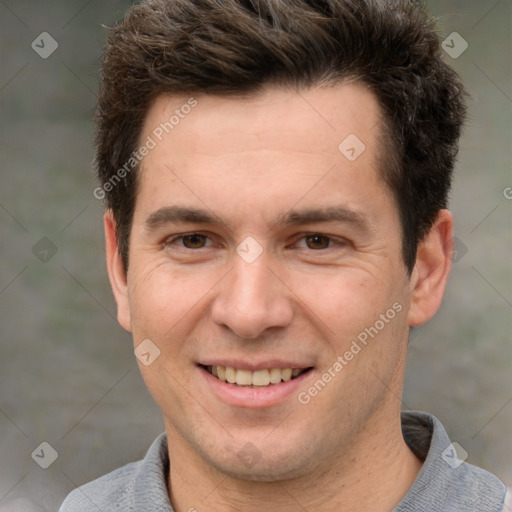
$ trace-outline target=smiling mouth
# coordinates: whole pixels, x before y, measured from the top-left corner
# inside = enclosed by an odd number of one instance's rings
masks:
[[[237,386],[244,387],[265,387],[275,385],[292,380],[311,370],[313,367],[303,368],[279,368],[265,369],[254,371],[238,369],[231,367],[226,367],[218,365],[214,366],[209,366],[199,365],[209,373],[221,381]]]

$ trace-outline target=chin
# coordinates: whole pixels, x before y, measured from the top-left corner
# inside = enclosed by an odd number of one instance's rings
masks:
[[[243,456],[243,449],[235,453],[232,452],[232,456],[221,460],[213,460],[210,454],[210,463],[215,467],[217,471],[236,479],[257,482],[270,482],[284,481],[303,477],[314,471],[315,467],[311,460],[310,454],[306,454],[302,449],[298,448],[288,450],[288,453],[284,452],[281,447],[279,454],[275,449],[269,448],[257,454],[253,460]]]
[[[217,467],[218,471],[234,479],[248,481],[266,483],[281,482],[294,479],[305,476],[310,473],[310,467],[305,472],[305,465],[301,465],[301,467],[283,467],[282,462],[280,462],[273,465],[268,464],[263,467],[254,466],[251,469],[239,464],[237,468],[229,467]]]

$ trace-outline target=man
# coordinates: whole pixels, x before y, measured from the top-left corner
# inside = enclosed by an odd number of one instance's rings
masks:
[[[73,491],[60,511],[339,511],[463,511],[496,512],[505,510],[505,486],[494,475],[459,460],[439,420],[425,413],[399,413],[409,330],[431,319],[440,305],[451,266],[453,219],[445,207],[465,108],[458,76],[443,62],[436,30],[418,2],[370,0],[148,0],[130,9],[123,21],[110,32],[104,56],[97,140],[100,184],[94,195],[106,199],[105,225],[108,267],[121,325],[132,333],[142,375],[163,415],[166,432],[153,443],[145,458]]]

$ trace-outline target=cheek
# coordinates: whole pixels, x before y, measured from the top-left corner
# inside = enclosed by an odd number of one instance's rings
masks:
[[[316,276],[301,276],[294,281],[298,284],[293,287],[295,294],[303,301],[319,320],[325,323],[337,338],[342,339],[353,336],[379,319],[379,315],[386,312],[397,299],[396,292],[389,282],[385,282],[368,272],[360,269],[338,268],[330,275],[320,278]]]
[[[199,308],[201,299],[205,294],[208,283],[198,277],[176,272],[164,264],[156,265],[149,263],[145,266],[139,265],[145,270],[138,272],[134,267],[133,278],[129,283],[130,307],[133,333],[135,337],[162,338],[169,337],[179,322],[193,312],[195,308]]]

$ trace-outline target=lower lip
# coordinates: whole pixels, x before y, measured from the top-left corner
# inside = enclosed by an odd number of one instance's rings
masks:
[[[307,371],[295,378],[288,381],[270,385],[265,387],[259,387],[239,386],[224,382],[215,377],[202,367],[198,367],[201,374],[215,395],[221,400],[232,406],[246,408],[260,408],[271,407],[279,404],[292,395],[297,393],[298,389],[307,377],[311,374],[312,370]]]

